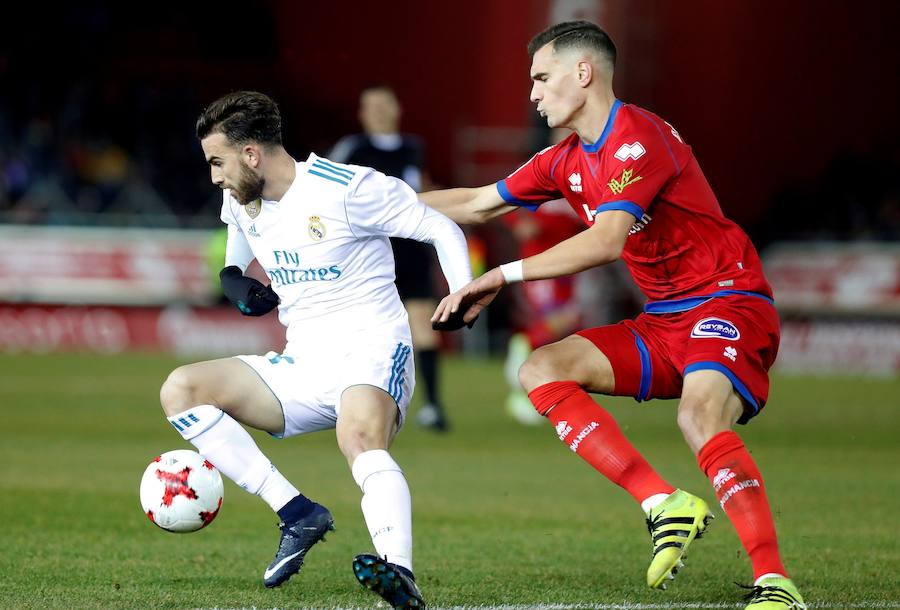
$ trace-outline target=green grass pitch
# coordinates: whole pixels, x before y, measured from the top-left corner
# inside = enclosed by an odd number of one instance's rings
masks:
[[[142,513],[138,499],[138,481],[148,461],[164,450],[189,447],[165,421],[158,404],[158,386],[178,361],[164,356],[3,355],[0,364],[0,608],[374,608],[377,600],[357,584],[349,568],[352,555],[372,550],[359,508],[360,495],[330,431],[279,441],[255,434],[263,450],[302,491],[332,509],[338,530],[313,549],[302,572],[279,590],[265,590],[260,579],[277,545],[276,518],[263,503],[227,481],[224,506],[215,523],[198,533],[178,536],[158,530]],[[728,520],[719,510],[708,535],[694,546],[686,566],[668,592],[649,591],[643,581],[651,549],[641,513],[627,494],[609,483],[558,442],[550,426],[522,427],[507,417],[502,407],[505,386],[499,361],[448,359],[441,370],[453,431],[440,437],[409,425],[399,436],[392,452],[406,472],[413,494],[416,574],[430,606],[599,607],[739,607],[739,590],[733,583],[751,580],[750,565]],[[767,412],[740,431],[762,469],[775,513],[784,560],[808,602],[817,607],[900,607],[900,546],[897,521],[900,479],[900,380],[775,377]],[[675,403],[604,399],[632,440],[667,478],[716,504],[710,485],[700,473],[674,422]]]

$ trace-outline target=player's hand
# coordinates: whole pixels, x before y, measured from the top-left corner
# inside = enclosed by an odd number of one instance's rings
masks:
[[[239,310],[243,315],[252,316],[261,316],[269,312],[279,304],[279,298],[272,288],[263,284],[254,278],[245,276],[238,266],[229,266],[221,270],[219,275],[224,294]]]
[[[443,298],[431,319],[433,328],[437,330],[456,330],[465,325],[471,328],[481,311],[491,303],[505,283],[499,268],[494,268],[457,291]]]

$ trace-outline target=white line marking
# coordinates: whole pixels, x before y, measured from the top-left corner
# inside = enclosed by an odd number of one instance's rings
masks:
[[[430,607],[430,610],[676,610],[745,608],[745,603],[735,603],[684,602],[676,603],[630,603],[626,601],[621,603],[594,603],[560,604],[545,603],[539,604],[475,605],[470,605],[439,607]],[[900,601],[869,601],[865,600],[839,604],[820,602],[807,602],[807,607],[811,609],[900,609]],[[333,607],[329,610],[379,610],[387,607],[381,604],[361,607]],[[279,610],[279,608],[254,608],[228,608],[224,607],[200,608],[194,610]],[[321,607],[304,607],[299,610],[326,610]]]

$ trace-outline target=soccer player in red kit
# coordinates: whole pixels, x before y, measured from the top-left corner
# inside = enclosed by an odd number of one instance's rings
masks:
[[[747,596],[751,610],[806,608],[780,559],[774,524],[760,471],[733,427],[759,414],[768,396],[768,374],[779,344],[779,321],[757,252],[744,232],[724,215],[690,148],[674,128],[656,115],[615,98],[612,86],[616,49],[606,32],[590,22],[578,21],[553,25],[530,41],[532,89],[530,97],[550,127],[569,127],[575,134],[540,152],[503,181],[479,188],[436,191],[419,196],[423,201],[461,223],[483,222],[520,207],[534,208],[544,202],[564,196],[588,228],[539,254],[494,268],[442,301],[431,320],[437,324],[463,312],[463,321],[471,322],[507,283],[557,277],[623,259],[647,301],[641,316],[617,324],[584,330],[533,352],[518,374],[536,410],[550,420],[561,440],[602,474],[631,494],[645,511],[654,554],[646,576],[650,588],[665,588],[680,567],[691,543],[704,531],[712,514],[703,499],[676,488],[662,478],[626,438],[613,418],[587,394],[627,395],[639,400],[680,397],[676,421],[750,557],[756,581]]]

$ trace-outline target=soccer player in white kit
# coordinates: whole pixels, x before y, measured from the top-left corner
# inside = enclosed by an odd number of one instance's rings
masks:
[[[287,327],[287,344],[282,354],[246,355],[191,364],[174,369],[161,388],[161,404],[171,424],[226,476],[267,502],[280,517],[281,538],[276,557],[263,574],[266,587],[279,586],[299,570],[307,551],[334,526],[329,510],[300,493],[265,457],[240,422],[280,438],[331,428],[363,494],[361,506],[377,554],[357,555],[352,564],[357,579],[396,608],[425,608],[412,573],[411,501],[407,481],[387,449],[405,418],[414,383],[410,328],[394,284],[394,263],[388,236],[399,236],[433,244],[452,291],[472,280],[464,233],[451,220],[420,203],[414,191],[403,182],[362,166],[338,164],[313,154],[297,163],[281,145],[281,118],[276,103],[261,93],[241,91],[229,94],[212,103],[197,120],[197,134],[210,169],[212,182],[225,191],[221,217],[229,229],[225,265],[220,275],[226,296],[246,315],[263,315],[277,306],[280,321]],[[271,281],[269,287],[242,274],[255,257]]]

